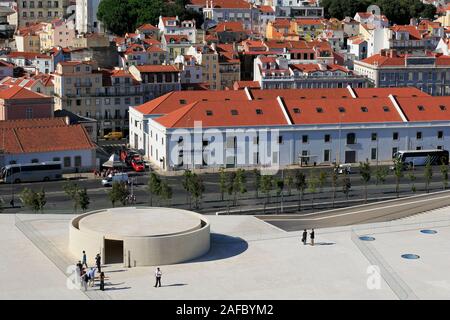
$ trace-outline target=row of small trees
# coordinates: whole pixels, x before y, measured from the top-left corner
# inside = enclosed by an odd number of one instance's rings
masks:
[[[298,209],[300,212],[305,193],[308,192],[311,196],[311,205],[313,210],[316,192],[321,192],[329,181],[332,189],[332,207],[335,206],[337,192],[339,187],[348,200],[352,185],[348,174],[344,169],[342,177],[338,174],[338,167],[334,167],[330,172],[313,170],[307,175],[304,170],[297,169],[289,171],[285,176],[284,171],[281,177],[270,175],[262,175],[260,170],[256,169],[252,170],[255,197],[259,198],[261,192],[264,196],[264,211],[266,211],[266,205],[270,202],[270,198],[275,190],[277,201],[282,208],[283,204],[283,197],[287,194],[291,197],[293,188],[297,191],[298,197]],[[236,207],[238,198],[247,192],[246,181],[246,172],[243,168],[233,172],[226,172],[222,167],[219,171],[218,181],[222,202],[226,193],[229,197],[229,206],[232,199],[232,204]],[[375,178],[376,185],[384,184],[389,173],[388,167],[380,167],[372,168],[368,160],[359,163],[359,172],[364,188],[364,201],[366,204],[368,197],[368,184]],[[403,163],[398,159],[394,159],[393,174],[395,178],[395,191],[398,198],[400,191],[400,183],[406,172],[409,180],[412,185],[410,190],[416,193],[417,189],[415,183],[416,178],[413,171],[406,171]],[[428,194],[433,174],[433,168],[431,165],[431,159],[428,159],[424,172],[425,184],[425,189]],[[442,177],[443,189],[445,190],[448,185],[448,166],[442,163],[440,170]]]

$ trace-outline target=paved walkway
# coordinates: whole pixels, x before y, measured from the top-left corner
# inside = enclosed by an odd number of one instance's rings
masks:
[[[212,248],[208,254],[191,262],[161,267],[163,272],[162,288],[154,288],[153,267],[124,268],[121,264],[112,265],[105,268],[109,281],[106,294],[113,299],[369,299],[446,299],[450,298],[450,258],[450,207],[387,223],[316,230],[316,246],[302,245],[299,232],[286,232],[250,216],[209,216],[212,229]],[[1,288],[0,298],[45,298],[84,299],[84,294],[66,288],[65,277],[55,266],[14,227],[14,218],[10,215],[1,215],[0,220],[0,250],[5,253],[0,273]],[[23,219],[38,219],[28,223],[62,251],[66,250],[68,241],[68,216],[37,216],[29,215]],[[382,275],[377,289],[369,289],[367,283],[370,279],[372,263],[377,263]],[[376,239],[369,244],[363,243],[357,237],[362,235],[370,235]],[[421,259],[407,260],[400,256],[407,253],[417,254]],[[437,234],[427,234],[420,232],[423,228],[435,230]],[[9,272],[24,274],[19,277],[10,277]],[[73,261],[79,257],[70,257]]]

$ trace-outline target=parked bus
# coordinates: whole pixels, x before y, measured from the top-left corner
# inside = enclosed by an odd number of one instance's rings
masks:
[[[430,158],[431,165],[439,165],[443,164],[448,165],[449,163],[449,152],[446,150],[441,150],[418,150],[398,151],[393,157],[400,158],[403,164],[411,167],[416,166],[425,166]]]
[[[62,178],[63,171],[61,162],[45,162],[41,163],[15,164],[8,165],[2,168],[0,174],[0,179],[5,183],[18,183],[25,182],[44,181],[57,180]]]

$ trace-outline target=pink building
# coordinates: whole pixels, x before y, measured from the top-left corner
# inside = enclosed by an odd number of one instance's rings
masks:
[[[12,86],[8,88],[0,90],[0,120],[13,120],[24,119],[45,118],[49,118],[53,117],[53,101],[52,97],[47,96],[29,90],[19,86]]]

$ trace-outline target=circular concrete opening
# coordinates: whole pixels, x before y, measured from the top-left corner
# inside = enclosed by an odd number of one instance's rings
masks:
[[[363,236],[359,237],[360,240],[365,241],[374,241],[375,239],[374,237],[370,236]]]
[[[420,230],[421,233],[428,234],[437,234],[437,231],[435,230],[427,229],[423,229],[425,230]]]
[[[413,254],[405,254],[401,255],[402,258],[407,259],[419,259],[420,257],[419,255]]]
[[[82,251],[86,251],[88,258],[93,257],[99,252],[102,256],[105,263],[123,263],[130,266],[137,266],[160,265],[179,263],[196,258],[208,252],[210,245],[210,228],[209,223],[204,216],[191,211],[170,208],[152,207],[140,208],[126,207],[95,211],[78,216],[71,221],[70,230],[70,250],[75,256],[80,256]]]

